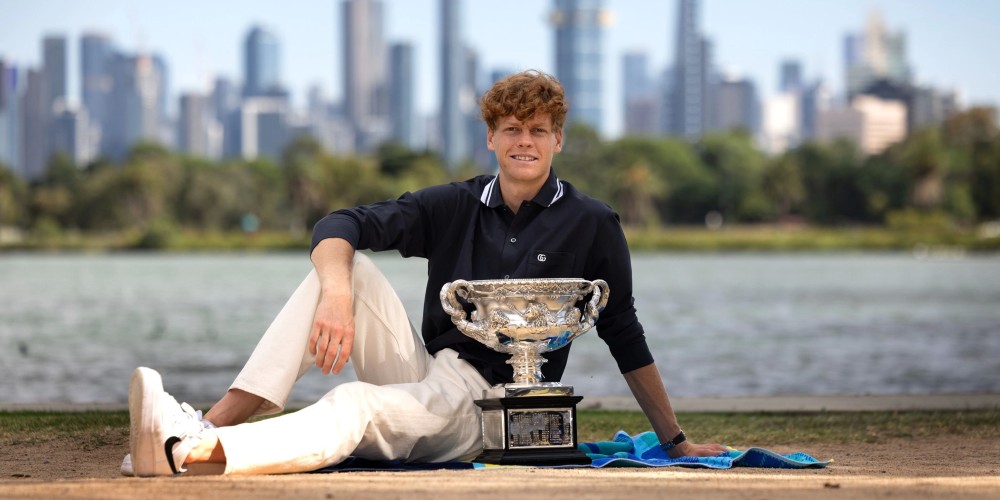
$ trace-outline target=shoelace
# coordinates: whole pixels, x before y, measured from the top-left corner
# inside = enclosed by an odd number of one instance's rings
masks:
[[[181,412],[171,412],[172,423],[171,428],[175,430],[178,438],[183,439],[190,437],[199,437],[204,427],[201,421],[201,412],[193,409],[187,402],[179,404]],[[177,403],[172,397],[168,396],[175,404]]]

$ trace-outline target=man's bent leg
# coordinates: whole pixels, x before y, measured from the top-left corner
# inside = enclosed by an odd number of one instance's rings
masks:
[[[308,351],[308,340],[320,292],[320,283],[313,270],[297,288],[267,330],[245,366],[222,401],[218,412],[214,407],[205,418],[219,426],[238,423],[244,420],[216,422],[212,419],[223,413],[242,415],[241,407],[259,403],[253,414],[275,413],[283,409],[295,381],[314,365],[315,356]],[[425,376],[430,357],[408,318],[404,307],[388,281],[367,256],[357,253],[354,261],[353,276],[355,327],[355,342],[351,361],[359,380],[378,385],[419,381]],[[257,396],[263,399],[262,403],[247,399],[243,396]]]

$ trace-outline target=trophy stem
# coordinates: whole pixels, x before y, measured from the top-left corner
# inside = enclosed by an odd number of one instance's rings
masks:
[[[513,366],[514,372],[513,380],[515,384],[535,385],[539,384],[542,378],[541,367],[547,360],[529,347],[520,349],[506,362]]]

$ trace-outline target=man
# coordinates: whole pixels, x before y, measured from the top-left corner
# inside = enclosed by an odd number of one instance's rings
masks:
[[[512,370],[504,356],[459,333],[443,310],[437,296],[443,284],[458,279],[575,277],[608,281],[611,297],[595,326],[669,455],[713,456],[725,451],[721,445],[696,445],[684,439],[633,308],[630,257],[617,216],[606,204],[585,196],[557,177],[550,164],[561,148],[567,107],[561,85],[550,75],[530,70],[499,81],[482,99],[482,115],[488,126],[487,142],[499,162],[498,174],[406,193],[396,200],[336,211],[315,225],[311,257],[315,268],[288,301],[225,396],[200,420],[198,413],[164,393],[159,375],[146,367],[135,370],[130,387],[131,457],[137,476],[171,475],[198,463],[222,463],[226,474],[259,474],[309,471],[336,463],[351,455],[372,459],[416,461],[469,460],[481,450],[481,415],[474,403],[490,385],[512,381]],[[421,339],[409,323],[399,299],[375,266],[355,249],[397,250],[404,256],[428,259],[428,276]],[[314,363],[324,374],[340,372],[350,358],[360,381],[338,385],[316,403],[297,412],[253,423],[244,423],[250,416],[282,410],[294,381]],[[542,373],[549,380],[560,380],[570,348],[549,352]]]

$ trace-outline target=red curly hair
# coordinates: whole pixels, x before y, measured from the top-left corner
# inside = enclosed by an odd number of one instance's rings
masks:
[[[480,100],[481,116],[491,130],[495,130],[498,119],[508,116],[513,116],[523,123],[538,113],[549,113],[555,129],[562,129],[568,110],[564,89],[560,82],[553,76],[537,70],[530,70],[511,75],[497,82]]]

